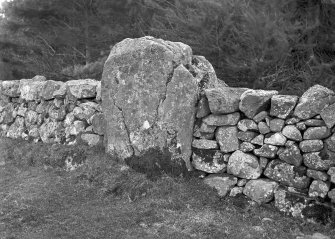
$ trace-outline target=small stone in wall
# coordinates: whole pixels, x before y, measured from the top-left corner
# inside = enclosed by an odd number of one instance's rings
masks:
[[[237,134],[238,139],[242,140],[240,141],[250,142],[259,134],[253,131],[249,131],[243,132],[244,131],[239,131]]]
[[[207,177],[204,179],[204,183],[213,188],[217,190],[219,196],[221,197],[225,197],[236,184],[237,182],[237,178],[227,174],[221,174],[217,175],[211,175]]]
[[[246,142],[242,142],[240,145],[240,149],[241,151],[247,153],[245,152],[250,152],[254,150],[255,148],[255,147],[252,143]]]
[[[335,134],[333,134],[333,135],[325,140],[325,144],[326,143],[328,149],[334,152],[335,152]]]
[[[274,196],[274,192],[278,186],[278,183],[267,179],[258,179],[254,180],[250,180],[245,186],[243,192],[246,196],[257,202],[259,204],[267,203],[271,201],[273,201],[272,200]]]
[[[238,122],[240,118],[240,113],[237,112],[235,113],[223,115],[216,115],[212,114],[207,116],[204,118],[203,117],[203,122],[207,124],[207,125],[216,126],[232,126],[237,125]]]
[[[298,96],[288,95],[274,95],[271,99],[271,106],[270,115],[273,116],[283,119],[286,119],[292,112],[298,100]]]
[[[294,117],[286,119],[285,124],[288,125],[292,125],[297,123],[301,121],[300,119],[296,117]]]
[[[320,114],[321,116],[328,128],[332,128],[335,124],[335,103],[324,108]]]
[[[254,116],[253,119],[256,123],[258,123],[264,120],[268,117],[269,117],[269,115],[267,111],[261,111],[261,112]]]
[[[21,104],[18,109],[17,115],[20,116],[24,117],[26,112],[27,112],[28,108],[24,105],[26,104]]]
[[[330,184],[331,183],[318,180],[314,180],[311,184],[310,186],[308,195],[311,197],[319,197],[324,198],[326,197],[328,192],[329,192],[330,186]]]
[[[213,133],[203,133],[199,131],[199,129],[195,131],[193,135],[196,138],[211,140],[214,139],[215,134]]]
[[[251,143],[257,145],[262,146],[264,143],[264,135],[261,134],[257,136],[251,140]]]
[[[310,178],[309,178],[302,173],[304,172],[300,173],[296,172],[297,169],[296,166],[291,165],[279,160],[272,160],[268,165],[264,172],[265,176],[282,184],[287,186],[291,186],[300,189],[304,189],[308,187],[310,183]]]
[[[305,131],[307,129],[307,125],[306,127],[305,122],[298,122],[296,125],[297,129],[301,131]]]
[[[310,153],[307,153],[303,155],[303,161],[306,166],[311,169],[324,171],[322,170],[328,170],[331,166],[335,165],[335,161],[333,160],[328,160],[330,159],[323,160],[321,153],[322,152],[314,152]]]
[[[211,113],[208,103],[208,99],[204,96],[199,100],[196,114],[197,119],[198,118],[202,118],[210,114]]]
[[[199,132],[204,133],[214,133],[217,127],[218,126],[212,126],[207,124],[203,122],[202,123],[199,129]]]
[[[335,167],[330,167],[328,171],[327,172],[327,173],[330,177],[330,181],[335,184]]]
[[[331,190],[328,192],[328,197],[331,199],[332,203],[335,203],[335,188]]]
[[[56,98],[55,97],[54,93],[60,90],[60,88],[65,86],[65,83],[58,81],[57,81],[50,80],[46,81],[40,92],[40,96],[41,98],[46,100],[50,100],[54,98]],[[64,93],[65,95],[65,91],[64,89]]]
[[[192,164],[195,169],[200,170],[204,172],[211,173],[223,173],[226,171],[227,165],[224,161],[224,155],[218,150],[194,150],[192,156]]]
[[[331,133],[330,129],[324,126],[320,127],[311,127],[307,129],[304,133],[303,138],[306,139],[324,139],[330,136],[331,134]]]
[[[240,95],[248,89],[244,88],[237,88],[227,87],[223,87],[221,88],[216,88],[206,89],[205,92],[208,99],[209,106],[212,113],[215,114],[226,114],[236,112],[239,110]]]
[[[9,128],[7,132],[7,137],[15,139],[16,138],[21,138],[21,136],[25,129],[24,122],[24,118],[22,117],[16,117],[15,121],[14,122]]]
[[[309,120],[305,120],[304,122],[306,126],[313,127],[322,126],[326,126],[326,125],[324,121],[319,119],[307,119]]]
[[[286,138],[282,133],[272,133],[265,135],[264,143],[267,144],[278,146],[284,146],[286,142],[287,139]]]
[[[283,128],[282,133],[286,138],[296,141],[300,141],[302,140],[302,136],[301,133],[296,126],[292,125],[288,125]]]
[[[239,149],[239,143],[237,135],[238,131],[237,127],[233,126],[222,126],[217,129],[215,134],[216,140],[219,144],[220,148],[221,151],[226,153],[235,151],[235,150]]]
[[[97,81],[96,94],[96,101],[101,101],[102,100],[101,93],[101,81]]]
[[[230,156],[227,168],[227,172],[236,176],[240,178],[251,179],[255,179],[259,178],[262,172],[262,170],[259,164],[257,157],[253,155],[244,153],[242,151],[238,150],[237,150]]]
[[[269,126],[271,131],[274,132],[279,132],[283,129],[285,122],[283,119],[279,119],[278,118],[270,120]]]
[[[75,136],[82,132],[84,132],[86,127],[86,123],[82,121],[74,121],[73,124],[65,128],[66,137],[68,138],[68,137],[72,135]]]
[[[39,130],[39,134],[41,138],[42,142],[47,143],[54,143],[56,139],[56,136],[60,134],[63,129],[62,126],[62,122],[46,121],[40,126]]]
[[[258,127],[256,123],[253,120],[249,119],[242,119],[244,120],[240,120],[237,125],[238,129],[244,132],[247,131],[258,131]]]
[[[265,169],[268,164],[269,160],[269,159],[264,157],[260,157],[259,162],[262,169]]]
[[[86,133],[81,135],[81,139],[90,146],[92,147],[93,146],[97,146],[101,141],[101,136],[94,134]]]
[[[316,180],[327,181],[329,177],[327,174],[327,173],[321,171],[309,169],[307,169],[307,176]]]
[[[192,147],[200,149],[217,149],[218,147],[217,141],[213,140],[199,139],[200,140],[194,139],[192,143]]]
[[[259,122],[258,125],[259,132],[262,134],[265,134],[270,133],[271,130],[270,129],[268,125],[264,122]]]
[[[278,151],[278,154],[279,158],[287,163],[292,165],[299,166],[302,164],[303,158],[300,151],[299,147],[295,144],[291,144],[293,145],[289,145],[284,148],[280,148]]]
[[[319,151],[323,149],[323,141],[321,140],[305,140],[300,142],[299,147],[300,148],[302,152],[307,153],[311,152],[315,152]]]
[[[238,179],[237,186],[241,187],[245,186],[248,181],[247,179]]]
[[[278,150],[278,147],[273,145],[264,144],[261,148],[257,149],[254,150],[254,154],[260,157],[271,158],[275,158],[276,154]]]
[[[97,81],[96,81],[92,79],[84,79],[80,80],[75,80],[67,81],[66,83],[67,89],[67,93],[70,94],[77,99],[94,98],[96,97],[96,95]]]
[[[310,88],[303,94],[294,110],[294,115],[301,119],[309,119],[320,113],[325,107],[326,106],[330,104],[332,98],[335,94],[333,91],[327,88],[320,85],[314,85],[314,86]]]
[[[240,111],[242,111],[248,118],[252,119],[254,116],[262,111],[267,110],[270,106],[270,101],[272,96],[278,94],[278,92],[276,91],[253,90],[252,90],[246,90],[241,96],[239,106]]]
[[[236,197],[238,195],[243,193],[243,189],[245,188],[241,187],[233,187],[230,192],[229,195],[231,197]]]

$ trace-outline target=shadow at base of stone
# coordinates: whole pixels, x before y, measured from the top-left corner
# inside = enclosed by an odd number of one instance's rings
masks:
[[[160,178],[161,176],[166,175],[173,177],[179,177],[188,178],[192,173],[188,171],[184,160],[180,158],[174,159],[168,149],[161,150],[160,148],[152,148],[138,156],[134,155],[126,159],[125,160],[126,164],[137,172],[145,174],[149,179],[154,181]]]

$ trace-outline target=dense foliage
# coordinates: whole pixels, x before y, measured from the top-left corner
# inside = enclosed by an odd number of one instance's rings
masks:
[[[18,0],[14,0],[4,4],[2,11],[4,17],[0,21],[0,47],[1,51],[0,72],[3,67],[8,72],[1,78],[20,78],[40,74],[59,80],[87,77],[99,78],[105,60],[110,48],[117,42],[128,37],[138,37],[149,35],[175,41],[180,41],[190,45],[195,54],[204,55],[216,69],[218,76],[232,86],[243,86],[259,88],[274,88],[285,92],[300,93],[312,84],[318,83],[335,89],[335,5],[332,0],[170,0]]]

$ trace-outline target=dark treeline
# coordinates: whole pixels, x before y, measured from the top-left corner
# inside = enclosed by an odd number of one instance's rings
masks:
[[[100,78],[103,64],[112,46],[125,38],[131,38],[149,35],[173,41],[181,41],[191,46],[195,54],[203,55],[215,66],[218,77],[231,85],[272,89],[276,89],[289,93],[298,93],[317,83],[335,89],[335,1],[330,0],[164,0],[14,0],[3,5],[2,13],[4,17],[0,18],[0,78],[9,79],[21,79],[40,74],[56,80],[66,80],[87,77]]]

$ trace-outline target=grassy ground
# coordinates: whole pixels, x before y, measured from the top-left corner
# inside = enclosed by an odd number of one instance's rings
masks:
[[[75,238],[219,238],[295,238],[304,234],[311,234],[319,232],[329,236],[335,235],[335,225],[325,225],[311,224],[285,216],[276,211],[272,205],[258,206],[251,203],[243,197],[220,199],[213,190],[203,185],[199,178],[190,178],[186,180],[164,176],[154,181],[150,181],[143,175],[135,172],[126,166],[117,162],[103,153],[102,149],[88,149],[82,146],[57,148],[18,141],[2,140],[1,144],[6,146],[6,166],[0,168],[0,239]],[[75,156],[78,164],[85,160],[84,165],[68,172],[64,170],[66,156],[64,152],[68,154],[78,152]]]

